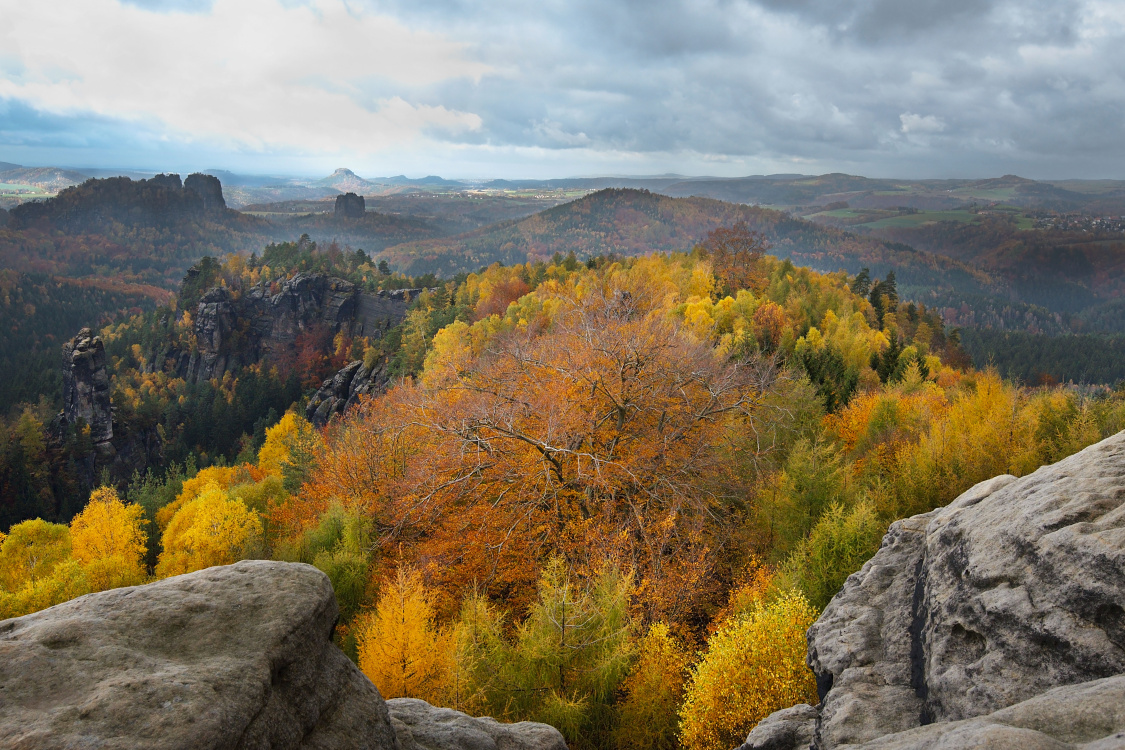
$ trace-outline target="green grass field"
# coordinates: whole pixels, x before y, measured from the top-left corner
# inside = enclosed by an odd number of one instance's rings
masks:
[[[916,227],[924,224],[945,221],[953,221],[963,223],[974,223],[980,221],[980,217],[976,214],[966,211],[955,210],[951,211],[920,211],[916,213],[893,216],[866,223],[860,226],[875,229],[889,227]]]

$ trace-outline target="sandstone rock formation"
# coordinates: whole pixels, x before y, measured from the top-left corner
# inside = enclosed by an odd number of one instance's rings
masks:
[[[324,381],[321,387],[310,399],[306,407],[306,419],[318,426],[323,426],[334,416],[342,414],[357,403],[360,396],[377,394],[387,386],[386,361],[379,358],[369,370],[362,360],[351,362],[330,378]]]
[[[42,201],[24,203],[11,209],[10,223],[13,229],[25,229],[46,222],[52,229],[68,232],[102,231],[108,222],[121,222],[133,226],[165,226],[183,219],[196,220],[203,219],[212,220],[229,218],[221,185],[216,177],[199,173],[190,175],[182,184],[179,174],[160,174],[146,180],[133,180],[125,176],[87,180],[81,184],[63,189],[55,197]]]
[[[110,385],[103,342],[88,328],[83,328],[77,335],[63,346],[63,416],[68,424],[77,425],[81,419],[90,429],[90,436],[95,444],[106,443],[113,438],[112,414],[109,389]]]
[[[200,173],[193,173],[183,182],[183,190],[195,193],[201,201],[204,212],[209,213],[219,213],[225,209],[226,205],[221,184],[218,178],[212,175]]]
[[[31,615],[0,622],[0,747],[16,750],[79,748],[147,749],[268,748],[406,750],[440,748],[516,750],[566,750],[558,731],[544,725],[523,723],[509,726],[412,701],[396,701],[391,713],[375,687],[330,640],[339,614],[329,578],[309,565],[268,561],[243,561],[145,585],[91,594]]]
[[[386,291],[375,293],[362,292],[351,282],[322,274],[299,273],[274,290],[264,282],[237,295],[225,287],[215,287],[204,293],[195,309],[194,328],[197,347],[195,352],[155,351],[149,364],[150,369],[157,369],[169,356],[175,360],[177,373],[191,383],[222,377],[224,373],[258,361],[264,357],[277,361],[293,355],[294,344],[302,333],[319,327],[331,336],[342,331],[346,335],[379,338],[405,318],[410,298],[423,291],[419,289]]]
[[[531,722],[503,724],[489,717],[475,718],[451,709],[435,707],[424,701],[416,699],[398,698],[387,700],[387,707],[402,750],[566,750],[567,746],[560,732],[549,725]]]
[[[808,662],[817,677],[821,704],[772,716],[749,736],[746,748],[804,748],[810,735],[813,748],[1016,747],[1125,747],[1125,704],[1121,700],[1125,670],[1125,433],[1121,433],[1021,479],[1003,475],[977,485],[944,508],[892,524],[877,555],[848,580],[809,632]]]
[[[365,214],[365,202],[364,197],[353,192],[349,192],[338,196],[335,201],[334,215],[338,218],[346,218],[350,219],[363,218]]]
[[[397,743],[384,703],[377,690],[330,641],[338,612],[329,579],[311,566],[264,561],[246,561],[145,585],[89,595],[34,614],[0,623],[0,746],[11,748],[113,747],[120,748],[394,748]]]

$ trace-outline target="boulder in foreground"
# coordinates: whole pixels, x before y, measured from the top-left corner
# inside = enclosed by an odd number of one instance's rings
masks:
[[[1003,475],[977,485],[943,508],[892,524],[878,553],[848,580],[809,632],[808,661],[817,678],[821,705],[777,712],[749,735],[745,748],[786,750],[852,748],[1056,748],[1125,748],[1125,451],[1125,431],[1021,479]]]
[[[401,750],[568,750],[560,731],[548,725],[532,722],[505,724],[488,717],[475,718],[451,709],[435,707],[421,699],[397,698],[386,701],[392,723],[398,735]]]
[[[384,702],[376,689],[330,641],[338,610],[328,577],[311,566],[267,561],[243,561],[149,584],[88,595],[33,614],[0,622],[0,746],[7,748],[319,748],[393,749],[398,746]]]

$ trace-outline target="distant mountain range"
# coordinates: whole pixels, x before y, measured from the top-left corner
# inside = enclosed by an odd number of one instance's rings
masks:
[[[877,276],[895,270],[903,294],[945,310],[947,319],[959,325],[1058,333],[1070,330],[1119,330],[1117,303],[1125,298],[1125,230],[1102,220],[1038,226],[1030,209],[1011,208],[1015,205],[1110,205],[1125,193],[1125,183],[1112,181],[1049,183],[1008,176],[993,179],[901,182],[835,174],[816,177],[777,175],[734,179],[684,178],[676,175],[485,183],[475,188],[439,177],[366,179],[343,167],[327,177],[299,185],[212,171],[217,200],[235,207],[247,207],[237,196],[300,194],[301,198],[253,204],[250,211],[203,215],[171,210],[182,201],[155,176],[147,181],[110,178],[68,189],[44,205],[13,210],[6,234],[0,229],[0,265],[15,270],[66,274],[120,275],[121,280],[171,289],[186,267],[202,256],[261,249],[267,243],[309,234],[314,241],[361,248],[411,275],[451,276],[496,262],[513,263],[572,252],[582,258],[608,254],[630,255],[688,250],[714,228],[743,221],[769,238],[775,254],[823,271],[870,269]],[[367,214],[355,220],[333,215],[332,199],[344,191],[367,194]],[[75,179],[76,171],[15,167],[0,173],[47,185]],[[651,188],[600,187],[606,183],[642,182]],[[791,206],[787,212],[766,207],[774,203]],[[700,193],[720,193],[726,202]]]
[[[538,180],[503,180],[473,181],[451,180],[436,176],[409,178],[403,175],[365,178],[344,167],[321,179],[239,174],[217,168],[204,171],[222,180],[231,207],[295,200],[316,200],[347,191],[367,195],[391,195],[403,192],[484,190],[489,191],[594,191],[609,188],[637,188],[674,197],[707,197],[728,202],[784,208],[825,206],[845,202],[853,209],[913,208],[923,210],[945,210],[973,204],[1000,204],[1059,212],[1078,211],[1117,215],[1125,214],[1125,181],[1101,180],[1036,181],[1012,175],[986,179],[914,180],[873,178],[837,173],[814,176],[794,174],[759,175],[734,178],[686,177],[681,175],[588,177]],[[92,177],[127,176],[137,179],[153,175],[129,170],[27,167],[0,161],[0,183],[25,184],[53,193]]]

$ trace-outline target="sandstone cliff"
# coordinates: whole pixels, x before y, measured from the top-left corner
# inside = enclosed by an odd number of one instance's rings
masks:
[[[84,328],[62,347],[63,410],[54,419],[49,430],[49,437],[57,445],[62,444],[70,430],[88,428],[88,434],[77,444],[89,446],[75,455],[75,477],[83,494],[92,490],[102,469],[108,469],[114,479],[125,481],[136,471],[143,473],[147,467],[160,463],[163,446],[156,429],[131,431],[114,421],[110,392],[110,381],[103,341],[88,328]]]
[[[363,361],[358,360],[348,364],[332,377],[324,381],[319,390],[310,398],[306,408],[306,419],[318,426],[323,426],[334,416],[341,415],[356,404],[361,396],[370,396],[380,393],[387,385],[386,362],[378,359],[369,369]]]
[[[566,750],[561,735],[550,726],[529,724],[507,726],[411,701],[390,710],[375,687],[330,641],[339,611],[327,576],[309,565],[265,561],[243,561],[149,584],[88,595],[31,615],[0,622],[0,746],[14,750],[69,748],[232,748],[304,748],[322,750]]]
[[[410,299],[423,290],[417,289],[367,293],[345,280],[321,274],[299,273],[274,291],[265,282],[238,294],[225,287],[214,287],[203,294],[194,311],[195,351],[158,350],[153,352],[149,366],[155,368],[169,358],[175,360],[177,373],[190,382],[206,381],[265,358],[276,361],[291,355],[299,334],[319,326],[329,333],[379,338],[405,318]]]
[[[345,194],[336,197],[334,209],[334,215],[338,218],[363,218],[366,212],[364,197],[353,192],[349,192]]]
[[[132,180],[126,177],[88,180],[80,185],[64,189],[55,197],[45,201],[24,203],[12,209],[9,223],[13,229],[25,229],[47,221],[53,229],[73,232],[90,230],[108,221],[118,221],[133,226],[161,225],[187,217],[202,217],[221,218],[228,214],[219,180],[211,175],[192,174],[182,183],[178,174],[159,174],[147,180]]]
[[[1005,475],[977,485],[944,508],[892,524],[878,553],[847,582],[808,633],[808,663],[816,674],[821,701],[818,707],[801,706],[774,714],[752,731],[744,748],[771,749],[898,748],[1125,748],[1125,431],[1021,479]]]
[[[63,417],[68,424],[77,425],[81,421],[90,428],[90,437],[96,445],[107,442],[113,438],[112,414],[110,400],[109,383],[104,346],[100,337],[96,337],[89,328],[83,328],[77,335],[63,346]]]

